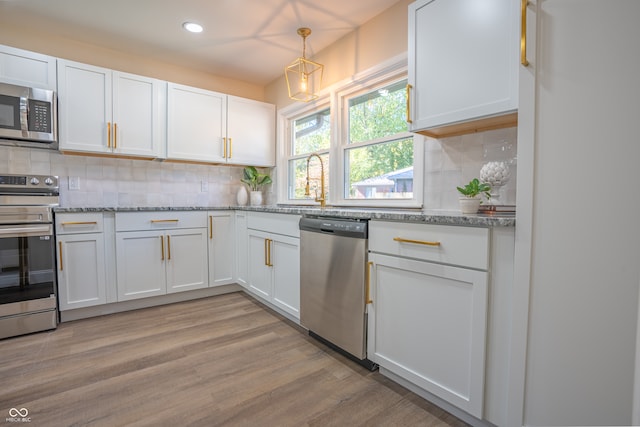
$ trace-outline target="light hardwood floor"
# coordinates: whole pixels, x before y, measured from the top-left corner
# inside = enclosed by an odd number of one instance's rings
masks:
[[[32,426],[278,426],[466,426],[466,424],[375,372],[370,372],[309,337],[300,328],[241,292],[199,300],[65,323],[54,331],[0,340],[0,421],[4,422],[11,408],[27,408]]]

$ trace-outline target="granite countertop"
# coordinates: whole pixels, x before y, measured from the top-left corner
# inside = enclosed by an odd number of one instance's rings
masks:
[[[55,207],[53,212],[62,213],[95,212],[124,212],[147,211],[187,211],[236,210],[303,215],[312,215],[345,218],[352,218],[435,224],[483,227],[515,227],[515,215],[462,214],[458,211],[447,211],[435,210],[431,211],[370,208],[329,207],[322,209],[318,207],[302,206],[268,205],[270,206],[228,206],[206,207]]]

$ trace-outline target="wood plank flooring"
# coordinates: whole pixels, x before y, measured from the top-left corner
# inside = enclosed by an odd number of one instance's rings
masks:
[[[0,341],[0,421],[5,421],[11,408],[27,408],[31,426],[422,426],[467,426],[463,422],[375,372],[370,372],[309,337],[298,327],[243,293],[226,295],[60,324],[57,330]]]

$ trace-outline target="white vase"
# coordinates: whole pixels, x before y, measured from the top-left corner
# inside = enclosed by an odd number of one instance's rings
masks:
[[[237,202],[238,206],[244,206],[246,205],[248,201],[248,197],[249,197],[246,189],[244,186],[240,186],[237,193],[236,198],[237,196]]]
[[[481,203],[481,199],[477,197],[472,198],[470,197],[460,197],[459,200],[460,209],[463,214],[477,214],[478,210]]]
[[[262,205],[263,198],[262,196],[262,192],[260,191],[251,191],[250,194],[250,205],[253,206],[257,206]]]

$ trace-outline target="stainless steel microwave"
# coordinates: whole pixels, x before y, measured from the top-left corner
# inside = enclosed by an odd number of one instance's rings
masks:
[[[56,93],[50,90],[13,85],[0,82],[0,144],[54,149],[58,149],[57,116],[57,108]]]

